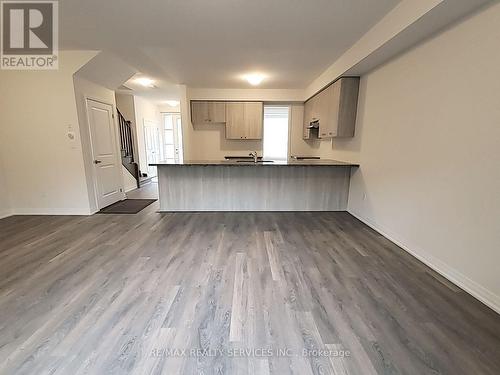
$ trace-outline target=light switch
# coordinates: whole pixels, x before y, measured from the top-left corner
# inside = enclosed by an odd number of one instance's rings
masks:
[[[76,143],[77,136],[75,132],[73,131],[73,127],[70,123],[68,126],[67,124],[67,130],[66,135],[70,143],[70,149],[74,150],[78,148],[77,145],[77,141]]]

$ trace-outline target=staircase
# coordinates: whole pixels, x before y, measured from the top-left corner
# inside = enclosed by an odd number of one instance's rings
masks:
[[[126,120],[119,110],[117,110],[118,115],[119,129],[120,133],[121,155],[122,164],[135,179],[137,184],[137,188],[141,187],[140,186],[140,175],[139,168],[138,164],[134,161],[133,142],[131,125],[130,121]]]

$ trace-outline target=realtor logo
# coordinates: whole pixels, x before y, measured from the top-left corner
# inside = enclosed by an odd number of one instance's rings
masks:
[[[20,70],[49,70],[58,68],[58,1],[16,1],[6,0],[1,2],[1,48],[0,65],[1,69]]]

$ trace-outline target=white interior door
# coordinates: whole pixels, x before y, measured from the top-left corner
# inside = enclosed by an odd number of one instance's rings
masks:
[[[88,115],[91,140],[92,155],[98,208],[100,209],[123,199],[121,168],[121,163],[117,141],[113,116],[113,106],[87,99],[87,111]]]
[[[160,153],[159,130],[157,124],[153,121],[148,120],[144,120],[144,131],[146,154],[147,167],[148,173],[148,177],[156,177],[157,173],[156,167],[150,165],[151,163],[155,163],[159,162],[161,157]]]

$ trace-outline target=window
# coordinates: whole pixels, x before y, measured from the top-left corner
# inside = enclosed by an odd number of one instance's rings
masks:
[[[264,106],[264,123],[263,146],[263,158],[269,160],[288,160],[288,146],[289,124],[289,106]]]

